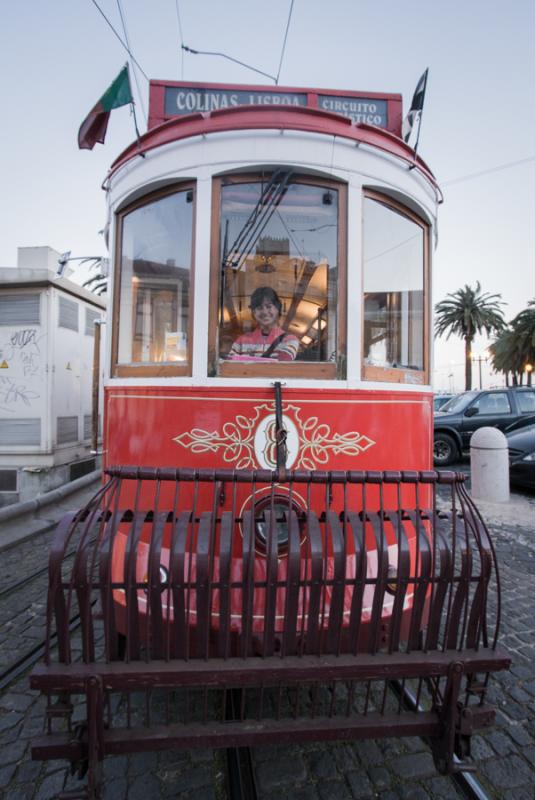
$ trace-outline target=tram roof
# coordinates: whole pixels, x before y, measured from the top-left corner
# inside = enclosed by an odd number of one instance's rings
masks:
[[[340,137],[374,148],[399,158],[420,172],[438,189],[436,179],[428,166],[401,137],[401,96],[396,94],[352,92],[336,90],[224,84],[201,84],[167,81],[150,81],[150,92],[148,131],[124,150],[112,164],[110,175],[130,160],[160,146],[199,135],[222,132],[265,129],[294,130]],[[373,119],[374,124],[355,119]]]

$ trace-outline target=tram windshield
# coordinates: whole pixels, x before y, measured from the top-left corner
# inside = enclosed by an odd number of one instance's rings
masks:
[[[121,235],[120,286],[118,313],[120,319],[117,363],[159,369],[166,364],[174,368],[187,365],[188,357],[188,335],[190,320],[190,296],[192,248],[193,195],[192,189],[159,196],[126,213],[122,218]]]
[[[424,283],[425,229],[423,225],[399,210],[395,205],[390,206],[371,197],[364,198],[364,374],[373,377],[373,371],[368,368],[412,370],[416,372],[424,370]]]
[[[334,187],[289,179],[288,173],[276,174],[270,179],[233,181],[221,186],[220,215],[219,363],[247,361],[250,365],[276,361],[332,362],[337,360],[338,306],[338,235],[339,191]]]

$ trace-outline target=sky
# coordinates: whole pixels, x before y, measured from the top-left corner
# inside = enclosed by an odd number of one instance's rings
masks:
[[[436,175],[445,196],[439,214],[439,240],[434,260],[433,302],[465,285],[480,281],[483,291],[502,294],[506,319],[512,319],[535,295],[535,202],[530,188],[535,178],[535,104],[534,99],[535,51],[532,45],[535,16],[534,0],[425,0],[294,0],[284,55],[282,48],[292,0],[98,0],[99,6],[124,41],[121,10],[132,54],[150,79],[274,84],[238,65],[220,58],[182,54],[180,42],[199,50],[222,52],[275,76],[280,68],[279,85],[402,93],[405,114],[420,75],[429,66],[429,77],[418,151]],[[46,245],[75,256],[107,256],[102,234],[105,218],[105,200],[101,186],[111,162],[134,138],[134,124],[128,106],[113,112],[104,146],[97,144],[93,151],[77,150],[77,132],[81,122],[127,61],[129,56],[92,0],[22,0],[3,5],[0,32],[0,77],[4,114],[0,143],[1,206],[0,266],[14,266],[18,247]],[[459,339],[435,342],[435,389],[461,391],[464,387],[464,348]],[[145,131],[149,82],[138,69],[134,89],[139,128]],[[483,363],[483,388],[502,383]],[[487,340],[477,340],[474,350],[482,354]]]

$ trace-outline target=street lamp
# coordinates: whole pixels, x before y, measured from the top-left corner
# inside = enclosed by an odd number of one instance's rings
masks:
[[[473,363],[478,363],[479,367],[479,389],[482,390],[482,363],[484,362],[486,363],[488,359],[487,350],[482,354],[471,354],[471,359]]]
[[[95,256],[71,257],[71,251],[67,251],[61,255],[57,262],[58,265],[56,273],[56,277],[62,277],[68,263],[74,261],[80,261],[82,265],[90,262],[90,269],[102,264],[106,260],[99,256]]]
[[[527,363],[525,366],[525,370],[527,373],[527,385],[530,386],[532,385],[532,374],[534,367],[531,363]]]

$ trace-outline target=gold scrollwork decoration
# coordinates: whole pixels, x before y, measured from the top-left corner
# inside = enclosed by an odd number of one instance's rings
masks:
[[[263,412],[271,414],[275,408],[271,403],[254,407],[254,416],[236,415],[235,419],[224,423],[221,433],[197,428],[174,437],[176,443],[194,453],[221,452],[223,459],[226,463],[234,463],[237,469],[254,468],[258,465],[254,447],[255,432]],[[302,409],[293,405],[283,405],[283,413],[295,422],[299,435],[299,453],[295,467],[312,470],[328,464],[331,455],[345,455],[357,457],[375,444],[372,439],[356,431],[342,433],[332,432],[329,424],[319,422],[318,416],[312,416],[302,420],[300,416]]]

